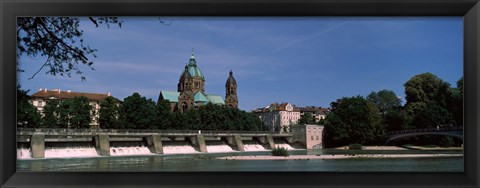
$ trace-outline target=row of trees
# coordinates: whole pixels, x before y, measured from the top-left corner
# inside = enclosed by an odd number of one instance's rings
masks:
[[[17,123],[18,127],[29,128],[89,128],[92,114],[94,114],[93,108],[86,97],[74,97],[76,98],[61,101],[59,100],[48,100],[43,110],[43,117],[28,100],[27,91],[21,90],[17,90]]]
[[[101,128],[112,129],[158,129],[203,130],[226,130],[249,131],[257,131],[262,129],[262,123],[258,118],[249,113],[238,109],[209,103],[196,109],[192,109],[188,110],[183,113],[170,111],[170,101],[160,101],[157,105],[153,100],[140,96],[137,92],[132,95],[124,99],[122,104],[112,98],[105,99],[100,105],[99,123]]]
[[[406,97],[406,103],[402,106],[401,101],[393,91],[385,90],[370,93],[367,97],[360,96],[344,97],[336,101],[331,103],[331,113],[326,116],[325,123],[325,129],[326,133],[325,138],[326,146],[331,147],[341,146],[356,143],[367,145],[372,144],[383,144],[386,136],[388,132],[408,129],[440,127],[445,126],[463,126],[463,77],[457,81],[457,87],[452,87],[446,82],[431,73],[422,73],[424,74],[415,75],[404,84]],[[417,137],[409,139],[418,143],[434,142],[452,142],[451,138],[447,139],[440,137],[427,137],[420,138]]]
[[[100,128],[105,129],[178,129],[201,130],[226,130],[251,131],[266,130],[259,119],[251,114],[236,108],[230,108],[209,103],[196,109],[189,110],[183,113],[177,112],[171,112],[169,107],[170,103],[167,101],[162,101],[157,105],[153,100],[143,97],[137,93],[125,98],[123,102],[113,97],[108,97],[101,101],[98,113],[98,121]],[[65,128],[89,128],[95,112],[89,104],[88,99],[84,97],[76,97],[72,99],[62,100],[48,100],[43,112],[43,117],[39,114],[34,106],[28,102],[28,96],[26,91],[21,91],[17,109],[19,127]]]

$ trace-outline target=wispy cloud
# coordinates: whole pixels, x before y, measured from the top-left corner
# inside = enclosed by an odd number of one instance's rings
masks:
[[[97,62],[95,67],[100,70],[108,72],[127,72],[134,71],[146,73],[145,72],[166,73],[176,73],[180,70],[178,70],[178,66],[176,67],[172,66],[168,66],[162,65],[163,66],[156,65],[152,63],[142,63],[122,62]]]
[[[319,37],[337,29],[347,24],[348,22],[349,21],[345,21],[341,23],[340,23],[328,28],[322,30],[312,35],[308,36],[300,36],[299,38],[295,39],[285,42],[277,48],[273,50],[273,52],[277,52],[284,49],[288,48],[294,45],[302,43],[306,41],[311,40],[315,38]]]

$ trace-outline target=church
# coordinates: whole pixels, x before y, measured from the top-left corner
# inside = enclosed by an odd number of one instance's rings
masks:
[[[189,109],[196,109],[199,107],[210,103],[218,105],[225,105],[229,107],[238,108],[237,85],[235,78],[233,76],[233,72],[230,70],[225,86],[226,89],[225,100],[220,95],[212,94],[207,94],[205,91],[205,79],[203,73],[197,65],[193,52],[181,75],[177,87],[177,91],[160,91],[158,102],[165,100],[168,100],[170,103],[170,107],[171,111],[178,111],[183,112]]]

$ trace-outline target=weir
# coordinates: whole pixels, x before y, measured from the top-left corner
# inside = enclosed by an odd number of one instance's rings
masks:
[[[284,145],[288,145],[287,141],[291,140],[291,134],[279,134],[248,132],[213,132],[203,131],[201,135],[196,131],[185,131],[173,132],[151,131],[147,132],[127,130],[85,130],[65,131],[45,130],[41,129],[25,130],[20,129],[17,133],[17,140],[19,147],[17,150],[17,158],[21,159],[36,158],[79,157],[113,156],[130,155],[180,154],[189,153],[208,153],[242,151],[263,151],[274,148],[279,144]]]

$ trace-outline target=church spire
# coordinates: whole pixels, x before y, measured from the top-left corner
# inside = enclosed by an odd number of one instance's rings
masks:
[[[192,52],[191,56],[189,60],[189,65],[196,65],[196,61],[194,55],[194,50],[192,47]]]
[[[234,71],[230,70],[228,79],[227,80],[225,86],[226,91],[225,102],[226,106],[237,108],[238,108],[238,99],[236,89],[237,91],[237,84],[235,79],[233,76],[233,72]]]

